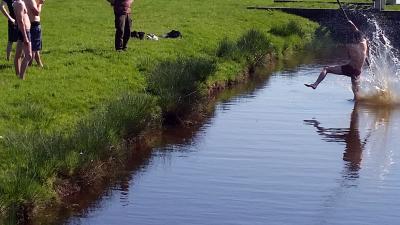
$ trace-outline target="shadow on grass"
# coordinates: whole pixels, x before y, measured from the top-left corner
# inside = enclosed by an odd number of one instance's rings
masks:
[[[0,71],[3,70],[9,69],[14,67],[13,66],[12,64],[0,64]]]
[[[68,54],[90,54],[103,57],[111,57],[111,51],[110,51],[103,49],[87,48],[84,48],[80,49],[76,49],[70,50],[69,49]]]

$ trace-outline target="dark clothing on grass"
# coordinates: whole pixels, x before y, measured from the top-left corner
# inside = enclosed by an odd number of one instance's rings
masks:
[[[32,21],[30,33],[31,35],[31,41],[32,51],[37,52],[35,51],[40,51],[42,48],[42,34],[40,22],[34,21],[33,23]]]
[[[118,50],[125,50],[127,47],[131,32],[132,21],[131,16],[131,5],[133,1],[134,0],[115,0],[114,4],[115,24],[116,33],[115,34],[115,49]]]

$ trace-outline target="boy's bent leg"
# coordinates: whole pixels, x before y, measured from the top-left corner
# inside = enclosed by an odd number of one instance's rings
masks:
[[[332,66],[330,67],[324,67],[321,72],[319,76],[316,81],[312,84],[305,84],[305,86],[310,87],[314,89],[316,89],[319,84],[324,80],[328,72],[329,73],[340,75],[342,75],[342,71],[341,67],[343,66]]]

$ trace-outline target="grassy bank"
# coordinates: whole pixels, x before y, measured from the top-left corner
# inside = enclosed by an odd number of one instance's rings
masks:
[[[208,0],[134,1],[134,29],[160,35],[174,29],[181,30],[183,39],[162,39],[158,41],[131,40],[128,52],[116,53],[113,49],[113,12],[107,2],[99,0],[85,1],[71,0],[67,1],[57,0],[45,3],[42,16],[44,49],[43,56],[45,67],[41,69],[34,67],[29,68],[26,82],[16,79],[11,63],[1,59],[0,76],[0,210],[3,215],[10,211],[17,213],[48,202],[60,201],[60,194],[56,189],[58,179],[76,176],[95,163],[119,155],[118,143],[125,137],[134,136],[150,126],[159,126],[168,115],[181,116],[189,112],[205,94],[210,86],[237,80],[247,66],[255,66],[268,53],[281,57],[302,48],[312,41],[317,25],[302,18],[278,12],[253,11],[245,10],[248,5],[263,5],[265,0],[228,0],[214,1]],[[6,19],[0,26],[0,37],[6,37]],[[7,41],[3,38],[4,48]]]

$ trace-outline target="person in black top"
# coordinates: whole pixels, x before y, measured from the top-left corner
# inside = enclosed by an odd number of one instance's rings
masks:
[[[6,52],[6,56],[7,62],[10,58],[12,47],[12,43],[17,42],[18,30],[17,25],[15,19],[15,15],[14,10],[12,5],[13,1],[14,0],[2,0],[0,4],[0,8],[1,12],[5,15],[8,20],[8,42]],[[6,7],[7,5],[8,10],[7,12]]]

